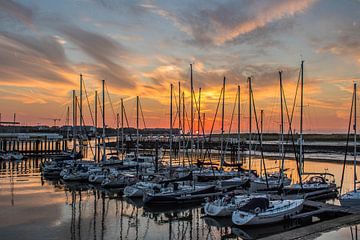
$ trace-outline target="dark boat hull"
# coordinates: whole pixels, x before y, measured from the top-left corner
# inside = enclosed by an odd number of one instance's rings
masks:
[[[147,205],[156,205],[169,204],[173,204],[182,203],[180,204],[189,203],[199,203],[204,202],[205,198],[204,194],[209,194],[214,193],[216,192],[216,188],[215,186],[211,186],[200,190],[190,192],[186,194],[178,193],[166,195],[145,195],[144,200],[144,204]]]

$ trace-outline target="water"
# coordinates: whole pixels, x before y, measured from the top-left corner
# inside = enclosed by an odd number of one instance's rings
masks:
[[[360,229],[360,225],[352,225],[354,226],[345,227],[338,230],[333,231],[325,233],[320,234],[320,236],[315,239],[319,240],[330,240],[347,239],[356,240],[360,239],[360,235],[359,231]]]
[[[92,186],[75,184],[65,186],[59,182],[42,179],[39,168],[41,160],[30,159],[19,162],[0,162],[0,239],[140,239],[244,239],[264,236],[296,227],[296,225],[279,225],[267,227],[242,229],[230,227],[231,222],[219,221],[209,218],[202,218],[201,207],[189,207],[181,209],[177,206],[173,210],[144,209],[140,201],[132,203],[129,199],[113,198],[113,194],[102,192]],[[339,185],[341,174],[342,164],[337,163],[313,162],[307,161],[305,167],[305,171],[322,171],[326,169],[336,176],[335,180]],[[318,239],[351,239],[349,228],[322,234]],[[352,166],[348,164],[344,183],[345,189],[352,189],[353,170]],[[295,177],[295,160],[286,160],[286,167],[290,168],[289,173]],[[267,167],[271,168],[279,165],[279,161],[267,160]],[[259,169],[259,160],[253,160],[253,168]]]

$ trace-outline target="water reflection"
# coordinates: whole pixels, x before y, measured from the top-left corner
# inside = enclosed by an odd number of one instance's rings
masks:
[[[65,184],[55,179],[45,179],[41,177],[39,166],[43,159],[30,159],[19,162],[0,162],[0,223],[1,239],[70,239],[74,240],[91,239],[97,240],[110,239],[240,239],[250,239],[262,237],[283,231],[295,228],[308,222],[293,222],[279,225],[263,226],[259,228],[238,228],[233,226],[230,219],[216,219],[202,216],[201,207],[192,205],[150,208],[143,206],[141,199],[133,199],[121,198],[118,193],[104,191],[96,185],[73,183]],[[341,172],[341,164],[318,163],[309,162],[306,166],[309,170],[329,168],[333,172]],[[350,230],[352,239],[357,239],[357,226],[352,226]],[[290,166],[295,165],[293,160],[286,163]],[[278,164],[269,160],[269,166]],[[341,177],[337,175],[337,183]]]

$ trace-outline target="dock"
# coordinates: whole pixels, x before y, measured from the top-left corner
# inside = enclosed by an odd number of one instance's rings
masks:
[[[360,223],[360,208],[355,208],[343,207],[335,205],[312,201],[306,200],[304,204],[304,208],[311,208],[315,210],[305,212],[292,217],[291,216],[291,220],[297,220],[312,217],[322,217],[329,218],[328,220],[324,220],[308,225],[277,234],[266,237],[261,239],[268,240],[287,239],[313,239],[319,236],[323,233],[335,230],[344,227],[349,226]]]
[[[58,154],[62,151],[65,151],[68,147],[68,140],[63,138],[63,136],[56,133],[0,133],[0,151],[9,152],[17,152],[21,153],[25,156],[34,156],[32,157],[41,156],[47,156],[51,155]]]

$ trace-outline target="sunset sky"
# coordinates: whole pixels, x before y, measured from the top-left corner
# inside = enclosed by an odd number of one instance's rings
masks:
[[[71,106],[71,90],[79,88],[79,73],[83,74],[89,101],[93,108],[94,90],[101,90],[101,80],[105,78],[114,110],[107,99],[107,125],[115,126],[114,113],[119,112],[119,101],[123,97],[131,126],[135,124],[135,96],[140,95],[147,127],[169,127],[169,84],[174,83],[176,96],[178,80],[183,85],[189,110],[190,63],[194,63],[194,81],[195,91],[202,87],[202,108],[206,115],[206,129],[210,128],[222,85],[222,79],[226,75],[226,129],[229,125],[238,83],[241,87],[242,130],[246,131],[248,124],[247,76],[253,76],[253,87],[257,110],[265,109],[265,131],[279,131],[279,88],[278,71],[282,70],[288,105],[292,105],[301,60],[305,60],[305,132],[346,132],[353,84],[360,76],[360,0],[250,0],[216,1],[212,0],[178,1],[60,0],[0,0],[0,111],[4,121],[12,119],[12,114],[16,112],[18,121],[25,125],[54,124],[48,118],[61,118],[64,125],[67,106]],[[84,99],[86,123],[91,124],[86,98]],[[221,125],[217,122],[215,126],[217,132]],[[299,102],[295,110],[298,117]]]

